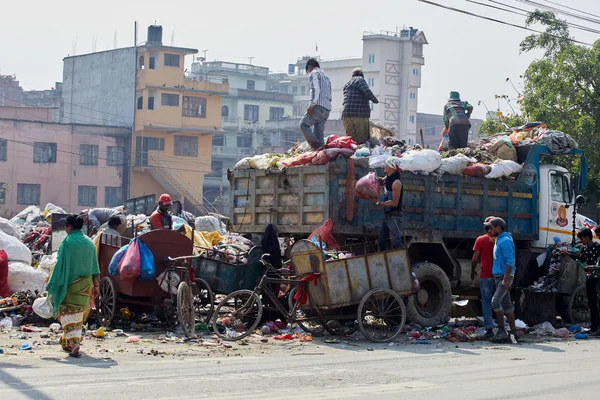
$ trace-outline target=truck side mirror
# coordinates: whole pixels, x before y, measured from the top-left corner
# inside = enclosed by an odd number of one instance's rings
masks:
[[[575,204],[580,205],[584,205],[587,201],[587,199],[582,195],[578,195],[575,200]]]

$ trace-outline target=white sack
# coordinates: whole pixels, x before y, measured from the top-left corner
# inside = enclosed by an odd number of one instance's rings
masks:
[[[20,240],[20,234],[14,223],[4,218],[0,217],[0,231],[1,231]]]
[[[42,292],[45,286],[45,282],[47,277],[47,274],[34,268],[28,264],[21,262],[9,262],[8,273],[8,286],[12,294],[21,290],[28,290]]]
[[[458,155],[451,157],[443,159],[441,161],[440,167],[433,172],[440,175],[446,174],[455,175],[460,175],[468,165],[470,163],[474,163],[477,161],[462,154],[458,154]]]
[[[504,160],[497,163],[491,165],[492,170],[485,178],[492,179],[504,177],[507,177],[515,173],[519,173],[522,169],[521,165],[513,161],[509,160]]]
[[[221,223],[219,219],[213,216],[201,216],[196,218],[195,223],[195,230],[202,232],[217,232],[221,235],[225,235],[225,229],[224,224]]]
[[[417,150],[419,151],[412,150],[405,153],[400,157],[392,157],[397,168],[403,171],[420,172],[432,172],[439,168],[442,160],[441,156],[436,150],[425,149],[427,150]]]
[[[31,265],[32,258],[31,251],[20,240],[1,231],[0,232],[0,249],[4,250],[7,253],[9,261],[18,261],[26,263]]]

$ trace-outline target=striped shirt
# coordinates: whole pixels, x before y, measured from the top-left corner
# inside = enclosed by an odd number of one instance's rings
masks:
[[[311,99],[309,105],[311,107],[316,105],[321,106],[330,111],[332,108],[331,101],[332,103],[331,86],[330,80],[321,68],[314,68],[309,75],[309,80]]]

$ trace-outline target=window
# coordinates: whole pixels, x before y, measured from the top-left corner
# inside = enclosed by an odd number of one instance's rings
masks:
[[[418,68],[413,68],[412,72],[414,76],[415,75],[419,75],[419,71]]]
[[[198,136],[191,136],[175,135],[174,140],[174,156],[179,156],[198,157]]]
[[[98,159],[99,145],[80,145],[80,165],[98,165]]]
[[[40,200],[41,184],[17,184],[17,203],[21,205],[40,205]]]
[[[436,127],[434,126],[426,126],[424,131],[424,135],[427,136],[436,136]]]
[[[226,144],[226,139],[224,135],[222,134],[215,134],[212,139],[212,145],[215,146],[225,146]]]
[[[551,195],[552,201],[556,201],[571,204],[571,195],[569,186],[569,182],[567,176],[562,174],[551,174]]]
[[[143,96],[139,96],[141,97],[138,97],[137,102],[137,109],[139,110],[143,109]]]
[[[183,96],[183,102],[182,115],[187,117],[206,118],[206,98],[202,97]]]
[[[144,65],[145,61],[144,56],[140,56],[138,59],[138,68],[142,70],[144,69]]]
[[[34,150],[33,163],[56,163],[57,158],[56,154],[57,150],[57,143],[35,142],[34,145]]]
[[[259,106],[257,105],[246,105],[248,104],[244,105],[244,120],[247,121],[257,121],[259,117]]]
[[[251,148],[252,146],[253,141],[252,134],[247,133],[237,134],[237,147],[240,147]]]
[[[110,207],[114,207],[118,206],[123,205],[123,191],[121,187],[105,187],[105,206]]]
[[[416,93],[412,92],[410,92],[409,95],[410,99],[416,99]]]
[[[367,83],[369,87],[373,87],[375,84],[375,79],[373,78],[368,78],[367,81]]]
[[[180,55],[178,54],[173,54],[165,53],[164,56],[164,64],[165,66],[178,67],[180,66]]]
[[[292,89],[292,93],[293,95],[297,95],[298,93],[298,88],[297,86],[293,86]]]
[[[247,80],[247,90],[255,90],[255,81],[253,80]]]
[[[165,142],[164,138],[146,137],[144,137],[145,150],[153,150],[164,151],[164,142]]]
[[[161,105],[166,106],[171,106],[178,107],[179,105],[179,95],[173,94],[168,94],[165,93],[161,94]]]
[[[106,165],[111,166],[121,166],[125,164],[125,147],[119,146],[107,146],[107,158]]]
[[[136,137],[135,166],[139,166],[144,165],[144,166],[148,165],[148,151],[164,151],[164,138],[146,137],[143,138],[143,146],[142,143],[142,137]]]
[[[221,177],[223,173],[223,162],[221,161],[217,161],[213,160],[212,162],[211,160],[211,169],[213,171],[205,176],[212,177]]]
[[[78,206],[96,206],[97,190],[97,186],[78,186]]]
[[[368,57],[368,63],[370,64],[374,64],[375,62],[375,56],[374,54],[370,54]]]
[[[303,86],[301,88],[301,95],[305,95],[306,93],[306,88],[307,87]]]
[[[0,182],[0,204],[5,204],[6,199],[6,195],[5,195],[7,188],[7,184],[5,183]]]
[[[155,57],[150,57],[149,60],[149,69],[155,69]]]
[[[152,96],[150,97],[148,97],[148,110],[154,110],[154,97]]]
[[[270,120],[279,120],[283,118],[284,112],[284,108],[276,107],[270,107]]]
[[[409,121],[412,123],[416,122],[415,121],[415,119],[414,115],[412,115],[409,117]]]
[[[7,140],[3,139],[0,139],[0,161],[6,161],[7,159]]]
[[[228,117],[229,115],[229,110],[228,106],[224,106],[226,105],[222,106],[222,117]]]

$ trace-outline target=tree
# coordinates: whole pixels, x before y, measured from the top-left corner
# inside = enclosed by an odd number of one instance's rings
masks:
[[[478,132],[478,136],[483,137],[492,136],[507,131],[508,128],[519,126],[525,124],[526,120],[523,116],[516,114],[506,114],[506,115],[499,111],[496,114],[496,118],[489,118],[482,122],[479,127]]]
[[[546,33],[529,36],[520,44],[523,51],[538,49],[545,50],[545,57],[530,64],[524,76],[524,90],[521,108],[530,121],[538,120],[547,123],[549,129],[560,130],[571,135],[577,142],[589,160],[590,170],[588,194],[600,194],[600,125],[600,94],[598,90],[600,83],[600,40],[590,47],[574,44],[570,38],[566,22],[557,20],[553,13],[536,12],[529,15],[528,23],[537,22],[547,26]]]

